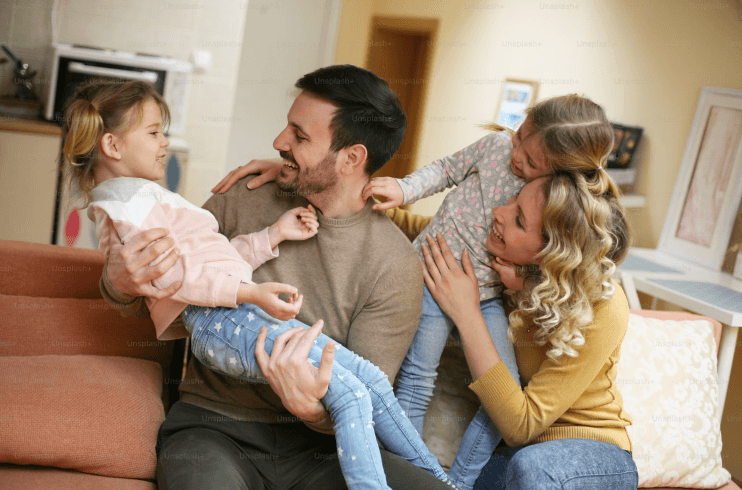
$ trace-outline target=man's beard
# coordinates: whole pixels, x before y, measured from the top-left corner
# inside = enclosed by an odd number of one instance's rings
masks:
[[[300,167],[295,177],[289,181],[281,181],[283,169],[276,179],[276,185],[281,191],[288,192],[304,197],[321,193],[333,187],[337,184],[338,178],[335,172],[334,165],[336,159],[337,153],[328,151],[327,155],[323,159],[318,165],[310,169]],[[284,159],[295,164],[297,164],[290,152],[279,151],[280,156]]]

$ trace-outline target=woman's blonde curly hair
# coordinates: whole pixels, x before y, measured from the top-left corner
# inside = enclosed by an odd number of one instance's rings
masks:
[[[605,172],[599,170],[591,178],[582,173],[560,172],[547,176],[543,185],[545,204],[542,224],[543,246],[536,258],[541,268],[526,279],[523,290],[510,292],[517,309],[511,313],[508,337],[514,342],[514,332],[528,324],[538,327],[533,337],[537,345],[551,344],[547,354],[554,361],[564,354],[576,358],[578,349],[585,341],[582,330],[593,321],[593,310],[598,302],[611,298],[615,290],[612,279],[616,266],[624,257],[628,248],[628,234],[623,208],[614,192],[615,184]]]

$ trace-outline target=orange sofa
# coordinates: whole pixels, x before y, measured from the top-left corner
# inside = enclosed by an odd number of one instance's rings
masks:
[[[0,240],[0,308],[3,324],[0,334],[0,433],[0,489],[120,489],[155,490],[155,437],[169,403],[177,394],[177,381],[181,379],[182,362],[172,362],[174,347],[185,343],[159,342],[150,319],[124,318],[101,298],[98,285],[103,265],[101,254],[96,251],[12,241]]]
[[[182,368],[183,343],[157,341],[151,320],[124,318],[101,298],[98,285],[103,265],[101,255],[95,251],[11,241],[0,240],[0,309],[4,322],[0,335],[0,388],[4,395],[0,403],[0,489],[74,489],[155,490],[155,435],[169,405],[176,399]],[[466,388],[468,374],[460,348],[448,346],[442,359],[438,386],[426,420],[424,438],[444,466],[455,452],[454,442],[463,434],[469,416],[476,410],[477,402],[472,392]],[[739,486],[729,482],[722,490],[740,490]]]

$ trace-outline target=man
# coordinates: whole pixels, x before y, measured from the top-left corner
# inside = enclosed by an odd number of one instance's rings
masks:
[[[265,228],[287,210],[310,203],[318,210],[320,232],[308,241],[281,243],[279,257],[254,270],[255,282],[280,282],[296,286],[305,299],[297,319],[308,324],[324,319],[324,333],[378,366],[393,380],[412,341],[421,311],[422,275],[417,255],[407,239],[383,213],[377,212],[360,196],[371,175],[395,154],[404,136],[407,120],[395,94],[383,80],[366,70],[348,65],[325,67],[301,78],[295,85],[300,91],[287,116],[288,124],[273,143],[285,162],[275,184],[249,191],[243,184],[211,197],[203,207],[213,213],[227,238]],[[291,330],[277,339],[269,359],[259,338],[256,355],[270,385],[249,384],[213,372],[192,357],[180,390],[180,400],[172,407],[158,435],[158,484],[161,489],[212,488],[345,489],[336,454],[332,421],[319,400],[328,387],[320,371],[327,368],[334,352],[326,349],[319,371],[306,362],[308,348],[321,329],[321,324],[306,331]],[[158,292],[149,284],[177,261],[176,249],[155,267],[147,265],[174,245],[162,230],[150,230],[112,252],[100,284],[104,297],[122,307],[122,314],[147,314],[140,295],[163,297],[174,293],[179,284]],[[389,484],[394,488],[449,488],[426,472],[383,451],[383,459]]]

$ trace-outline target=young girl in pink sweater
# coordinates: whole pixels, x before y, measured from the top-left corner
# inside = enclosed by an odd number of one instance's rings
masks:
[[[173,296],[163,299],[146,298],[160,340],[191,336],[193,354],[212,370],[252,382],[266,382],[253,353],[262,326],[267,326],[266,350],[270,353],[276,336],[294,327],[310,328],[294,319],[301,306],[302,297],[293,286],[275,283],[254,284],[251,279],[253,269],[278,255],[278,244],[284,240],[306,240],[317,234],[318,220],[312,207],[291,209],[265,230],[229,240],[218,232],[217,220],[211,214],[151,181],[164,178],[164,155],[169,142],[162,132],[170,116],[164,100],[151,86],[141,81],[122,84],[98,82],[79,87],[65,113],[63,159],[67,180],[83,198],[90,219],[95,221],[100,250],[107,258],[110,245],[125,242],[146,229],[167,228],[181,253],[175,265],[153,285],[162,289],[177,281],[183,284]],[[350,489],[388,489],[376,437],[390,450],[447,482],[447,476],[398,405],[386,376],[372,364],[336,343],[330,385],[322,400],[335,422],[339,462]],[[324,346],[332,339],[321,334],[310,352],[308,362],[319,366]],[[169,328],[180,314],[186,329]],[[288,303],[278,297],[282,292],[291,295]],[[170,253],[169,249],[154,262],[159,262]]]

